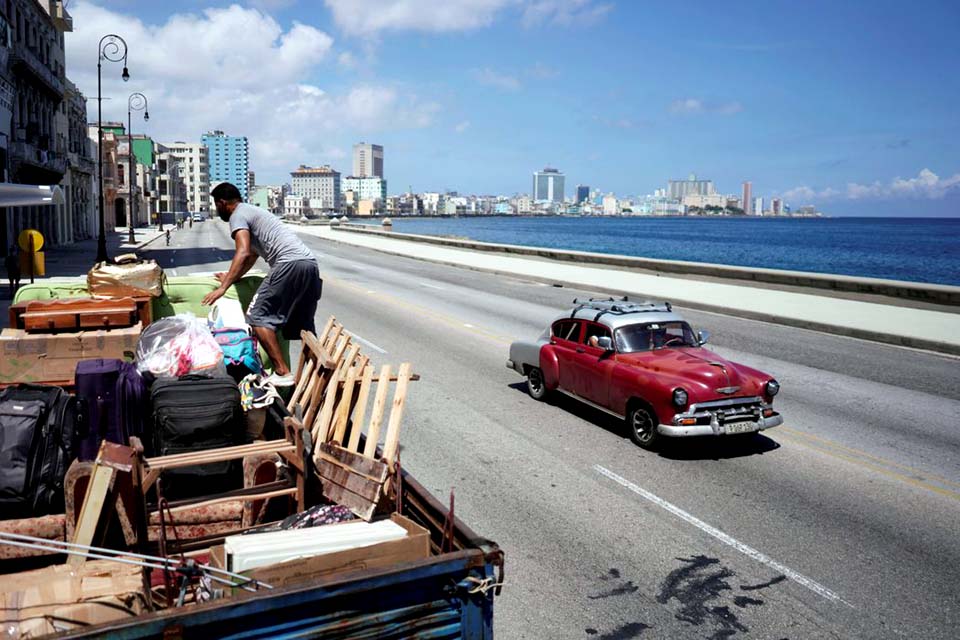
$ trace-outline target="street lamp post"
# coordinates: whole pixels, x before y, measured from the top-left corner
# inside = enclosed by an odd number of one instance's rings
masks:
[[[97,71],[98,69],[98,139],[99,191],[99,230],[97,256],[97,262],[103,262],[108,260],[105,236],[105,221],[103,175],[103,148],[101,67],[104,60],[124,63],[122,78],[125,82],[129,80],[129,73],[127,67],[127,44],[119,35],[109,34],[100,39]]]
[[[128,241],[131,245],[135,243],[135,235],[134,228],[136,217],[136,212],[134,192],[136,185],[134,170],[135,167],[132,134],[132,110],[144,110],[144,121],[149,121],[149,115],[146,98],[142,93],[136,92],[129,96],[128,101],[128,163],[129,169],[128,182],[130,201],[128,216],[128,224],[129,228]]]

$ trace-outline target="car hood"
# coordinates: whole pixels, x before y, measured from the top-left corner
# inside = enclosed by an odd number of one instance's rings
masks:
[[[618,362],[646,369],[660,376],[669,376],[675,378],[675,384],[687,390],[691,397],[691,402],[717,398],[761,395],[765,382],[770,379],[768,375],[724,358],[704,348],[667,348],[652,351],[618,355]]]

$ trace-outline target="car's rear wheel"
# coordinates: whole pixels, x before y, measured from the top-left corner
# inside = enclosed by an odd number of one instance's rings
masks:
[[[537,400],[543,400],[547,397],[548,392],[541,369],[532,366],[527,373],[527,390],[531,397]]]
[[[626,420],[630,438],[637,445],[645,449],[653,449],[659,444],[661,437],[657,430],[658,420],[651,409],[641,404],[633,404],[628,412]]]

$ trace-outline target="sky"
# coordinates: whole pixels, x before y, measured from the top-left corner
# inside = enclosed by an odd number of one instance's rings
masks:
[[[960,2],[935,0],[670,2],[635,0],[259,0],[232,3],[183,0],[69,0],[75,30],[66,36],[67,74],[87,96],[89,120],[96,121],[96,53],[101,36],[115,32],[127,41],[130,82],[120,81],[122,65],[103,63],[103,120],[126,120],[126,96],[137,90],[148,96],[150,122],[134,119],[134,130],[162,142],[195,141],[212,129],[249,137],[251,167],[260,183],[285,183],[296,166],[328,164],[350,175],[352,144],[361,141],[383,144],[388,193],[439,191],[510,195],[531,191],[532,173],[548,165],[565,172],[568,196],[579,183],[624,197],[647,194],[689,174],[714,181],[721,192],[740,195],[742,181],[752,181],[754,195],[785,198],[794,208],[809,203],[830,215],[960,216],[960,37]]]

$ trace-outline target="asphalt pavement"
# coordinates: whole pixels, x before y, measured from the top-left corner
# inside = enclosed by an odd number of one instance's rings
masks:
[[[494,625],[497,638],[954,638],[960,619],[960,546],[956,532],[960,530],[960,368],[954,357],[678,307],[695,328],[711,330],[711,348],[725,356],[776,375],[784,388],[776,402],[786,424],[749,440],[680,441],[655,454],[632,446],[618,421],[564,398],[540,404],[526,394],[520,377],[504,367],[510,340],[535,337],[573,298],[596,292],[548,285],[531,278],[499,275],[432,263],[304,236],[320,262],[325,285],[317,322],[334,313],[377,364],[410,361],[422,378],[411,387],[401,436],[403,465],[444,503],[455,492],[457,515],[479,533],[496,541],[506,550],[506,583],[497,601]],[[223,270],[232,247],[224,224],[213,219],[176,234],[170,248],[154,242],[146,253],[177,274]]]

